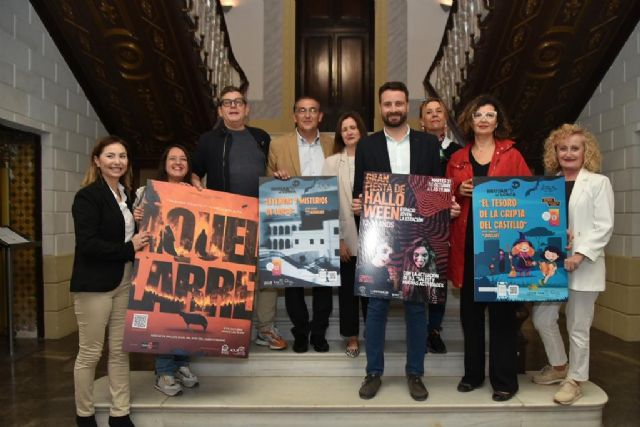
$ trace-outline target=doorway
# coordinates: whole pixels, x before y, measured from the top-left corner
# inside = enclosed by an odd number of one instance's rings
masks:
[[[40,136],[0,125],[0,225],[7,226],[33,241],[42,241],[41,211],[41,161]],[[39,338],[44,336],[43,278],[42,273],[42,251],[40,246],[12,251],[14,294],[14,317],[13,322],[15,330],[28,334],[35,333]],[[0,290],[0,333],[5,334],[7,309],[5,304],[6,292],[5,285]],[[2,261],[2,269],[4,274],[4,261]]]
[[[338,117],[345,111],[354,110],[362,116],[368,130],[372,129],[373,115],[374,17],[374,0],[296,0],[296,98],[302,95],[311,96],[320,102],[324,117],[320,125],[320,131],[335,131]]]

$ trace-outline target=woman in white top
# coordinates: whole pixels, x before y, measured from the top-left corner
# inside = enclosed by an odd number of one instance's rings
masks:
[[[73,294],[75,315],[78,323],[79,341],[79,350],[74,367],[74,385],[77,427],[96,427],[93,387],[96,367],[101,357],[105,339],[105,329],[109,330],[108,375],[111,404],[109,420],[109,427],[134,427],[130,417],[129,355],[122,350],[125,320],[132,277],[132,265],[136,252],[148,244],[148,237],[146,233],[135,234],[135,225],[131,210],[130,186],[132,173],[127,144],[119,137],[109,136],[97,141],[90,158],[90,162],[80,189],[75,196],[72,207],[76,243],[70,289]]]
[[[322,175],[333,175],[338,177],[340,204],[340,247],[341,269],[341,285],[339,292],[340,334],[348,338],[345,353],[351,357],[357,357],[359,353],[359,303],[362,303],[363,318],[366,318],[367,299],[354,296],[354,284],[356,260],[358,245],[358,235],[355,218],[351,209],[355,166],[355,151],[359,140],[367,134],[363,120],[358,113],[352,111],[342,114],[338,121],[335,136],[335,146],[333,155],[325,159]]]
[[[589,368],[589,335],[594,313],[594,304],[600,292],[605,290],[605,268],[604,249],[612,234],[614,222],[614,197],[611,183],[607,177],[598,173],[601,163],[601,155],[595,136],[578,125],[564,124],[550,134],[545,143],[544,162],[547,173],[563,175],[566,179],[568,206],[568,222],[569,232],[573,239],[564,267],[569,274],[569,297],[565,308],[567,326],[570,343],[569,360],[567,356],[557,322],[561,303],[540,303],[534,305],[532,320],[542,339],[550,364],[532,379],[539,384],[563,383],[553,399],[558,403],[571,404],[582,396],[580,383],[588,380]]]
[[[190,388],[198,385],[199,381],[196,375],[191,372],[189,364],[189,357],[185,355],[162,354],[155,357],[155,367],[156,379],[155,388],[168,396],[174,396],[181,393],[184,387]],[[191,163],[187,150],[183,146],[174,144],[166,148],[161,158],[156,179],[172,183],[189,185],[192,170]],[[136,191],[136,199],[134,203],[134,217],[138,223],[142,220],[143,212],[144,193],[145,187],[143,186]],[[164,252],[175,253],[173,242],[164,241],[164,245],[171,244],[171,248],[163,247]]]

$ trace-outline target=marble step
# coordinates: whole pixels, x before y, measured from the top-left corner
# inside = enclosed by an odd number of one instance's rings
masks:
[[[463,340],[462,329],[460,322],[459,293],[457,290],[452,291],[450,288],[447,300],[444,318],[442,324],[442,335],[444,340]],[[387,326],[387,339],[392,340],[405,340],[405,335],[404,313],[401,301],[393,301],[390,309]],[[284,303],[284,298],[282,295],[278,297],[276,317],[276,324],[282,336],[290,342],[293,338],[290,328],[292,326],[286,311]],[[338,298],[336,293],[333,299],[333,310],[329,321],[329,325],[326,336],[328,340],[339,340],[341,337],[339,331],[339,323]],[[311,312],[312,303],[311,296],[305,296],[307,306]],[[363,321],[361,322],[361,336],[364,329]],[[254,329],[253,336],[255,338],[256,331]]]
[[[387,322],[386,332],[388,340],[404,340],[406,336],[406,330],[402,308],[398,310],[391,310]],[[444,340],[463,340],[463,335],[462,328],[459,319],[455,319],[445,316],[442,323],[442,329],[441,333]],[[276,317],[276,325],[281,335],[288,341],[292,341],[293,337],[291,330],[292,325],[289,319],[286,315]],[[339,319],[336,310],[329,319],[329,325],[326,334],[327,340],[337,340],[341,339],[339,324]],[[360,335],[362,338],[365,329],[363,321],[361,321],[360,328]],[[255,339],[256,333],[255,327],[252,334]]]
[[[431,394],[425,402],[416,402],[410,398],[404,376],[385,376],[380,391],[374,399],[364,401],[357,396],[362,376],[282,377],[202,377],[200,387],[186,390],[181,396],[168,397],[154,389],[154,375],[150,372],[131,372],[132,396],[131,416],[137,427],[239,426],[322,427],[330,425],[356,427],[387,427],[400,424],[404,427],[447,426],[459,426],[464,425],[501,427],[512,426],[602,426],[602,408],[607,401],[607,396],[601,388],[590,382],[583,384],[583,397],[571,406],[563,406],[552,403],[552,397],[558,387],[534,385],[526,375],[520,376],[520,392],[508,402],[498,403],[491,399],[492,390],[488,385],[469,393],[460,393],[455,390],[459,377],[426,377],[425,382]],[[96,380],[95,387],[96,416],[99,425],[107,425],[110,401],[107,377]]]
[[[214,358],[193,358],[191,364],[193,371],[200,376],[264,376],[285,377],[364,376],[366,364],[366,352],[362,341],[360,355],[355,358],[347,357],[344,352],[345,340],[330,340],[330,351],[326,353],[317,353],[311,347],[308,352],[299,354],[292,351],[291,347],[282,351],[276,351],[252,344],[248,359]],[[447,341],[448,354],[426,354],[425,359],[425,372],[431,376],[461,376],[463,372],[463,345],[461,341]],[[405,341],[387,341],[385,348],[385,374],[393,376],[401,376],[405,374],[406,350]]]

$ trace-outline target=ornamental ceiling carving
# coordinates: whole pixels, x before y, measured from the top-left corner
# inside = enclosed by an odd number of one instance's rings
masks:
[[[576,120],[638,22],[640,15],[640,1],[636,0],[528,0],[514,2],[492,1],[493,9],[482,25],[482,34],[474,53],[474,62],[469,69],[468,77],[460,89],[461,101],[455,107],[456,113],[460,113],[465,104],[480,93],[491,92],[503,102],[511,120],[518,146],[531,166],[542,172],[541,166],[542,143],[551,130],[563,123]]]
[[[201,133],[211,128],[216,118],[207,81],[197,49],[193,41],[193,26],[184,11],[183,1],[117,0],[61,0],[57,1],[31,0],[32,4],[82,87],[108,132],[119,135],[132,144],[137,167],[155,167],[164,147],[170,143],[179,143],[191,148]]]

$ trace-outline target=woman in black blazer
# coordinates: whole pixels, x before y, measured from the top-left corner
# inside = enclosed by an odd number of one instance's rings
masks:
[[[82,187],[75,196],[72,208],[76,242],[74,262],[70,286],[74,299],[74,307],[79,329],[79,349],[74,368],[76,418],[78,427],[97,426],[93,401],[93,385],[96,366],[101,356],[104,342],[105,328],[109,327],[109,348],[108,367],[109,387],[112,399],[109,421],[110,427],[129,427],[134,426],[129,417],[130,404],[129,363],[128,353],[122,351],[125,318],[131,281],[132,265],[135,252],[147,245],[148,237],[145,232],[134,235],[135,224],[131,211],[131,199],[128,194],[132,174],[126,142],[116,137],[110,136],[98,140],[93,150],[89,167],[86,172]]]

